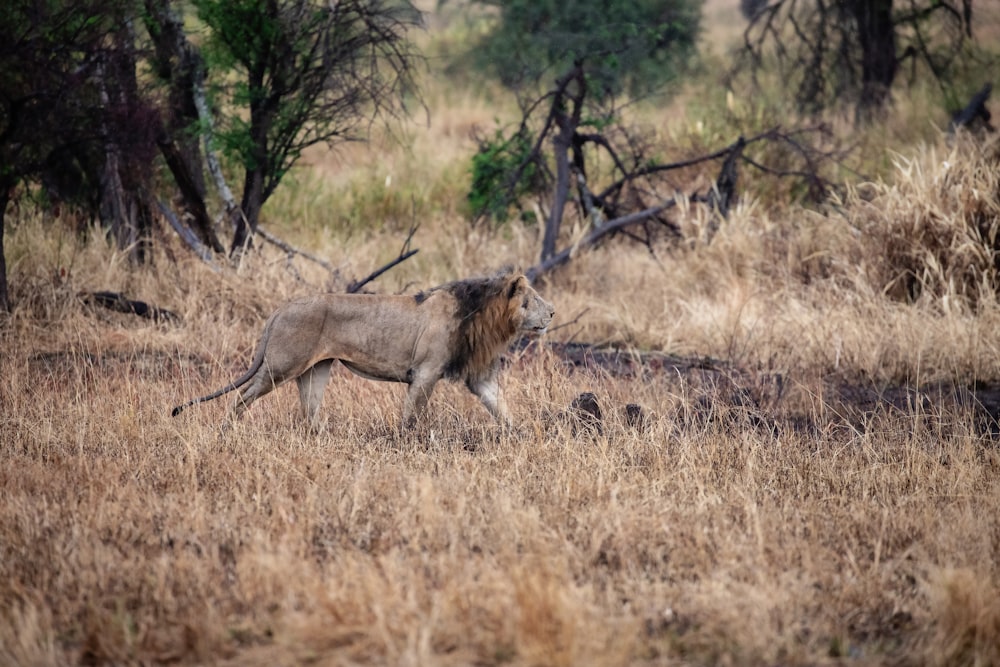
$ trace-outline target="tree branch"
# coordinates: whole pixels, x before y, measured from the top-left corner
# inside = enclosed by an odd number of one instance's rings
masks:
[[[315,263],[332,272],[335,270],[332,264],[321,258],[298,248],[277,237],[258,226],[256,233],[261,236],[264,240],[278,247],[290,255],[298,255]]]
[[[530,282],[534,282],[540,275],[566,263],[575,255],[578,250],[592,246],[601,239],[611,233],[631,225],[643,222],[677,205],[676,198],[671,198],[656,206],[612,220],[593,230],[576,243],[553,255],[529,268],[525,273]]]
[[[174,229],[183,241],[194,251],[196,255],[210,266],[214,272],[218,272],[219,268],[213,261],[213,254],[211,250],[201,242],[189,228],[182,224],[170,208],[159,199],[156,202],[160,211],[163,216]]]
[[[419,226],[418,222],[411,225],[407,236],[404,240],[398,256],[393,260],[374,271],[365,278],[359,281],[352,282],[347,288],[347,293],[357,293],[363,287],[397,265],[408,259],[419,252],[419,250],[410,248],[413,237]]]
[[[374,271],[365,278],[359,281],[352,282],[346,289],[347,293],[356,293],[360,291],[362,287],[371,282],[386,272],[419,252],[419,249],[413,249],[402,253],[393,260]]]

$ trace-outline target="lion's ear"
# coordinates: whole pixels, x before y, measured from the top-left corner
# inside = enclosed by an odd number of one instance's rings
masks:
[[[526,283],[526,278],[522,275],[511,276],[512,279],[509,285],[507,299],[513,299],[522,291]]]

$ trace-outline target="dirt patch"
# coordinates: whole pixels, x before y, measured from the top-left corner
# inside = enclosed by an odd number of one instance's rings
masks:
[[[675,383],[679,392],[692,398],[683,417],[690,419],[708,420],[721,418],[744,420],[755,426],[813,431],[839,425],[862,431],[868,428],[875,416],[898,416],[940,424],[942,416],[970,416],[978,434],[1000,438],[1000,381],[963,382],[959,379],[922,385],[894,384],[836,374],[813,378],[748,369],[719,359],[630,350],[576,343],[547,343],[546,349],[562,360],[570,372],[593,373],[647,380],[657,379]]]

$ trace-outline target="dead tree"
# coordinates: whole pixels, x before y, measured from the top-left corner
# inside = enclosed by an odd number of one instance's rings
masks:
[[[679,226],[666,215],[681,202],[707,205],[713,213],[709,241],[720,220],[727,219],[738,197],[739,165],[745,165],[759,173],[778,178],[794,178],[805,183],[814,201],[821,201],[834,185],[820,173],[827,162],[843,162],[846,151],[818,149],[808,140],[829,135],[824,125],[787,131],[775,128],[748,138],[740,137],[729,146],[702,156],[670,163],[648,164],[627,169],[608,140],[600,135],[587,136],[587,141],[601,146],[613,155],[622,175],[599,192],[592,193],[587,185],[583,165],[577,168],[580,209],[591,222],[590,231],[578,241],[560,250],[544,248],[539,262],[527,270],[530,280],[566,263],[579,251],[593,246],[617,234],[627,233],[633,227],[653,222],[677,240],[682,236]],[[667,173],[721,160],[722,164],[711,188],[704,192],[658,196],[653,178]],[[801,164],[797,167],[768,165],[748,154],[748,149],[762,144],[780,144]],[[568,199],[569,185],[557,179],[552,197],[557,204]],[[552,229],[558,230],[560,220],[550,213],[548,220]],[[631,197],[622,196],[626,190],[634,191]],[[644,243],[651,243],[648,232]],[[631,160],[631,164],[640,164],[639,160]]]
[[[923,63],[939,85],[946,88],[955,64],[968,57],[967,43],[972,37],[972,0],[827,0],[823,2],[800,0],[772,0],[760,6],[753,2],[754,10],[744,34],[742,56],[731,76],[746,70],[754,77],[764,68],[775,68],[783,81],[794,94],[800,110],[811,113],[846,103],[854,105],[858,121],[869,121],[886,106],[891,98],[890,91],[906,64]]]
[[[634,235],[631,229],[641,224],[645,230],[645,242],[649,245],[654,226],[674,238],[681,238],[681,228],[666,214],[681,200],[708,205],[715,212],[714,227],[729,214],[738,197],[739,167],[744,164],[770,176],[798,178],[806,183],[809,194],[819,201],[830,186],[821,173],[826,163],[843,161],[846,150],[817,148],[821,143],[837,145],[825,125],[787,130],[777,127],[748,138],[739,137],[733,144],[709,154],[670,163],[656,162],[650,157],[659,150],[623,126],[613,100],[589,95],[585,66],[578,61],[557,79],[553,88],[534,98],[521,100],[522,118],[507,138],[499,131],[497,140],[480,141],[480,159],[501,153],[512,166],[507,174],[491,181],[492,171],[473,187],[486,189],[484,200],[515,202],[526,193],[537,192],[544,226],[538,263],[528,271],[532,278],[566,262],[578,249],[593,245],[617,233]],[[681,194],[665,179],[668,172],[697,168],[715,160],[722,163],[713,187],[708,192]],[[581,219],[589,221],[589,232],[574,245],[559,250],[560,229],[568,207],[575,207]],[[779,144],[785,157],[782,164],[754,157],[751,151],[764,143]],[[595,166],[602,157],[610,165],[602,170]],[[496,171],[496,162],[489,159],[488,169]],[[489,190],[489,182],[502,191]],[[530,173],[531,187],[524,185]],[[594,185],[609,180],[601,189]]]

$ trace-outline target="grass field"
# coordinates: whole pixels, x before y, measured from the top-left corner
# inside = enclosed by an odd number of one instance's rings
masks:
[[[295,390],[286,386],[261,401],[223,438],[216,429],[230,401],[193,407],[172,420],[169,407],[223,385],[246,369],[263,322],[276,305],[296,295],[339,289],[394,257],[414,218],[419,254],[368,286],[379,293],[413,292],[452,279],[535,262],[540,233],[531,226],[471,227],[462,208],[472,127],[492,127],[495,110],[483,95],[430,88],[430,117],[398,129],[405,139],[312,154],[264,211],[267,228],[333,263],[333,272],[264,244],[237,269],[211,270],[165,230],[158,238],[154,269],[134,267],[96,232],[84,236],[28,206],[18,210],[6,241],[15,311],[0,327],[0,665],[122,664],[318,665],[1000,665],[1000,465],[995,412],[984,397],[1000,383],[1000,311],[995,239],[1000,225],[1000,143],[995,139],[932,137],[890,156],[884,180],[855,187],[819,212],[745,199],[710,243],[696,241],[704,213],[679,212],[689,241],[648,248],[621,238],[579,256],[537,286],[558,311],[550,336],[510,352],[502,384],[518,427],[502,434],[464,387],[446,383],[435,392],[427,421],[410,433],[397,432],[405,389],[334,371],[323,410],[329,421],[317,435],[301,427]],[[116,290],[179,313],[181,322],[156,323],[86,305],[81,292]],[[584,390],[595,394],[604,414],[601,433],[586,429],[567,408]],[[566,353],[579,341],[597,346],[593,364]],[[692,125],[677,105],[663,111],[663,124]],[[629,423],[626,404],[641,405],[645,420]]]

